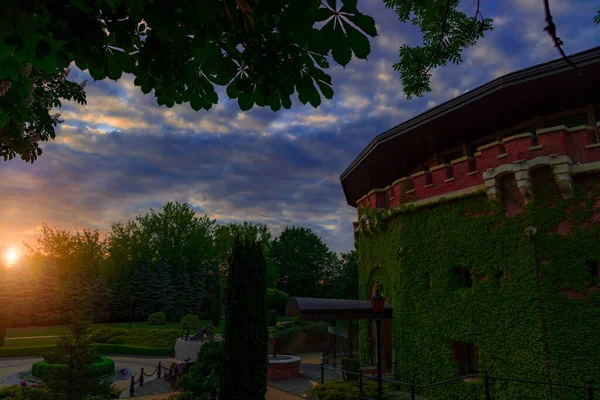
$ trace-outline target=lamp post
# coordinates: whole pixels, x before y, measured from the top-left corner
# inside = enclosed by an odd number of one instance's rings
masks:
[[[376,293],[371,299],[373,313],[375,314],[376,329],[377,343],[377,368],[378,390],[378,395],[377,399],[382,400],[382,373],[381,350],[381,336],[380,332],[381,324],[381,316],[383,313],[385,302],[385,297],[380,294],[378,289]]]

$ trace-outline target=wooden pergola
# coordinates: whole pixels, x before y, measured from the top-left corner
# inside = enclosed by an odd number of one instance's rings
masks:
[[[353,354],[354,328],[352,322],[354,320],[370,320],[377,317],[373,311],[370,300],[357,300],[335,299],[315,298],[291,297],[287,305],[286,310],[289,317],[298,317],[302,320],[313,321],[321,320],[330,322],[330,326],[335,327],[337,320],[348,320],[348,334],[349,352]],[[384,312],[378,317],[389,320],[392,319],[392,305],[385,302]],[[330,329],[329,344],[335,346],[336,336]]]

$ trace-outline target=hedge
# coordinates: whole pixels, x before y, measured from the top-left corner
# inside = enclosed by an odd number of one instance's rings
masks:
[[[115,366],[114,361],[109,358],[103,357],[99,357],[98,361],[88,366],[87,367],[93,376],[100,377],[112,374],[114,373]],[[44,360],[42,360],[33,364],[31,372],[34,377],[43,378],[47,374],[53,371],[67,368],[67,364],[52,364],[48,363]]]
[[[126,329],[107,327],[103,327],[92,332],[92,338],[95,343],[101,343],[142,347],[167,348],[172,348],[175,344],[177,339],[181,337],[181,332],[175,329],[145,329],[141,328],[131,329]]]
[[[152,356],[169,356],[172,352],[173,347],[148,347],[125,345],[95,343],[89,346],[100,354],[129,355]],[[5,357],[16,357],[37,356],[55,349],[55,346],[33,346],[31,347],[14,347],[0,348],[0,358]]]

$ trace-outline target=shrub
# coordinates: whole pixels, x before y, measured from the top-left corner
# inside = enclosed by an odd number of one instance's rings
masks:
[[[99,359],[94,363],[87,366],[90,375],[96,377],[100,377],[114,373],[115,364],[113,360],[105,357],[99,357]],[[66,369],[68,365],[62,364],[52,364],[43,360],[33,364],[31,372],[34,377],[42,378],[53,371],[57,370]]]
[[[0,357],[15,357],[34,356],[38,356],[46,352],[56,349],[56,346],[33,346],[29,347],[10,347],[0,348]]]
[[[340,380],[333,380],[335,381],[330,381],[323,384],[317,384],[311,392],[311,394],[315,396],[320,400],[360,400],[363,398],[360,393],[360,388],[358,383],[349,381],[348,382]],[[373,382],[364,379],[363,384],[363,392],[366,397],[375,398],[377,397],[377,385]]]
[[[343,371],[347,371],[353,373],[360,373],[360,360],[357,358],[346,358],[342,360],[342,367]],[[352,374],[348,374],[344,372],[343,375],[345,381],[359,381],[359,375]]]
[[[276,311],[278,315],[282,316],[286,316],[286,309],[287,303],[289,299],[289,295],[281,290],[269,288],[267,290],[267,305],[269,309]]]
[[[207,396],[211,397],[217,393],[219,386],[219,380],[222,373],[223,363],[223,341],[208,341],[200,348],[197,358],[197,364],[191,368],[188,374],[183,376],[180,385],[187,395],[189,399],[205,398]],[[187,398],[182,395],[182,399]]]
[[[48,399],[49,393],[47,387],[43,384],[39,384],[37,385],[27,385],[26,387],[22,387],[19,385],[14,385],[0,388],[0,400],[44,400]]]
[[[199,328],[201,323],[200,320],[198,316],[193,314],[188,314],[181,319],[182,328],[185,330],[195,330]]]
[[[125,329],[104,327],[92,332],[92,338],[94,342],[98,343],[117,344],[144,347],[172,348],[181,334],[177,329],[144,329],[140,328],[134,329]]]
[[[157,312],[152,314],[148,317],[148,320],[149,324],[154,325],[165,325],[167,321],[166,315],[161,312]]]
[[[100,354],[123,355],[130,355],[153,356],[169,356],[172,352],[173,347],[145,347],[126,345],[104,344],[94,344],[90,347],[96,351]]]
[[[273,334],[277,339],[277,348],[276,350],[278,353],[283,349],[293,343],[298,333],[302,332],[306,333],[310,340],[320,340],[327,337],[328,333],[328,324],[324,322],[317,322],[315,323],[297,324],[286,328],[276,330]]]
[[[268,313],[268,326],[272,327],[277,325],[277,315],[275,311],[273,310],[269,310]]]

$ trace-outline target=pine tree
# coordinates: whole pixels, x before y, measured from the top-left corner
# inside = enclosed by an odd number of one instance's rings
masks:
[[[111,290],[111,296],[109,302],[111,319],[115,321],[127,321],[129,318],[130,293],[131,295],[130,281],[129,274],[125,268],[121,268],[117,273],[115,278],[112,283]]]
[[[144,260],[138,264],[133,272],[131,280],[131,295],[134,300],[134,307],[133,312],[135,321],[146,321],[149,315],[155,311],[153,308],[154,298],[149,285],[152,279],[152,274],[150,270],[148,261]]]
[[[149,284],[149,289],[152,294],[152,312],[162,312],[166,314],[173,308],[173,289],[170,282],[169,267],[161,257],[156,263],[152,272]]]
[[[65,400],[83,400],[89,395],[98,395],[103,399],[110,391],[109,387],[110,383],[97,376],[93,375],[90,369],[86,367],[98,360],[98,354],[91,349],[90,345],[92,341],[88,324],[76,320],[71,327],[71,333],[60,337],[55,350],[44,356],[47,361],[53,364],[64,364],[67,368],[52,368],[44,377],[44,382],[50,390],[54,398]]]
[[[190,277],[187,271],[183,267],[178,267],[175,274],[173,286],[174,291],[173,294],[173,305],[170,314],[172,320],[178,321],[184,316],[192,312],[193,304],[193,291]]]
[[[110,318],[110,309],[109,304],[111,296],[106,279],[100,275],[93,281],[92,300],[92,305],[94,316],[94,323],[103,323],[107,322]]]
[[[52,265],[45,265],[41,270],[37,281],[35,298],[37,306],[35,309],[36,314],[35,318],[37,323],[41,325],[50,325],[59,324],[62,318],[61,314],[60,289],[59,281],[57,277],[57,268]]]
[[[92,322],[94,315],[92,303],[92,292],[90,283],[86,275],[80,270],[73,273],[67,282],[67,286],[63,296],[62,309],[65,322],[72,323],[75,321],[81,321]]]
[[[267,369],[268,365],[267,354],[268,329],[267,325],[266,288],[266,265],[260,242],[237,237],[234,243],[232,255],[230,259],[226,301],[227,308],[225,326],[224,365],[220,388],[220,400],[263,400],[266,392]]]

